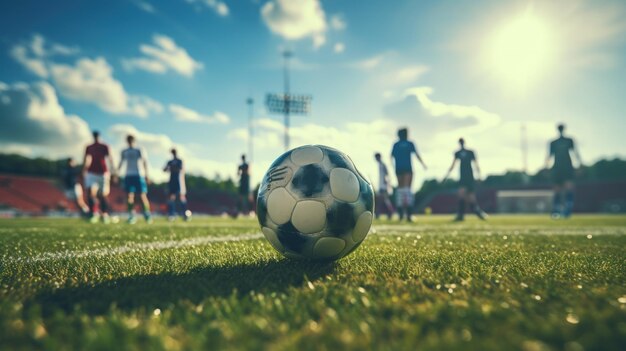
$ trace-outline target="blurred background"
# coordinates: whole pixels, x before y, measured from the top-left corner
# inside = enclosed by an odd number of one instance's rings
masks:
[[[92,130],[99,130],[118,161],[127,134],[136,135],[138,145],[147,150],[152,181],[149,197],[159,210],[164,210],[167,174],[162,171],[171,147],[176,147],[186,166],[190,208],[196,213],[220,214],[233,212],[236,202],[237,168],[242,153],[249,157],[253,190],[271,162],[285,150],[285,95],[291,98],[289,145],[322,144],[335,147],[350,155],[359,169],[377,185],[378,171],[373,156],[378,151],[391,170],[389,156],[399,127],[407,127],[429,169],[417,169],[414,187],[418,212],[449,213],[455,208],[455,180],[441,183],[461,136],[476,153],[484,178],[476,194],[487,212],[549,212],[552,193],[549,176],[544,167],[549,141],[557,136],[556,124],[566,123],[566,134],[574,138],[585,165],[578,168],[576,212],[626,212],[626,147],[623,142],[626,81],[626,4],[622,1],[366,1],[273,0],[67,1],[25,1],[0,3],[0,212],[3,216],[63,214],[75,208],[64,198],[59,178],[62,160],[72,157],[80,162]],[[115,186],[110,200],[117,211],[124,211],[125,195]]]

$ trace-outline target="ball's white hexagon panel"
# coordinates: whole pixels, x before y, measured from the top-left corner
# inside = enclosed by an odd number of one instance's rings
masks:
[[[293,163],[298,166],[303,166],[307,165],[322,162],[324,155],[322,151],[319,147],[315,146],[303,146],[292,151],[290,158]]]
[[[267,199],[267,208],[270,219],[275,223],[279,225],[287,223],[290,219],[294,208],[296,204],[296,200],[289,193],[285,188],[276,188],[271,191]]]
[[[336,256],[344,250],[346,243],[343,239],[339,238],[331,237],[321,237],[316,243],[313,249],[313,254],[318,258],[328,258]]]
[[[359,217],[357,221],[354,229],[352,233],[352,238],[355,243],[358,243],[364,240],[370,229],[373,217],[372,213],[368,211],[362,213]]]
[[[285,251],[285,249],[278,239],[277,235],[275,231],[267,227],[262,227],[262,231],[265,237],[275,249],[281,253]]]
[[[325,228],[326,222],[326,206],[321,202],[309,200],[302,200],[297,202],[292,215],[291,220],[294,227],[300,232],[304,234],[311,234],[319,232]]]
[[[342,201],[349,202],[354,202],[358,199],[360,186],[356,175],[351,171],[345,168],[333,168],[330,174],[330,186],[333,196]]]

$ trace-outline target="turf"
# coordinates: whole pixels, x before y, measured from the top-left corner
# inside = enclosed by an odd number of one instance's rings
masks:
[[[461,224],[451,224],[448,217],[421,217],[412,225],[378,221],[362,246],[347,258],[328,264],[293,261],[280,257],[260,235],[254,220],[204,219],[170,224],[158,219],[153,225],[92,225],[72,220],[0,219],[0,350],[73,349],[94,350],[197,349],[340,350],[361,349],[567,350],[622,349],[626,343],[626,216],[580,216],[567,221],[552,221],[543,217],[493,217],[486,224],[473,219]]]

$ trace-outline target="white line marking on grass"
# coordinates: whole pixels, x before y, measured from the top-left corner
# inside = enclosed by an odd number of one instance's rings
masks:
[[[245,241],[263,238],[263,235],[259,233],[248,233],[238,235],[199,237],[187,238],[180,240],[159,241],[144,243],[129,243],[125,245],[116,247],[87,250],[75,251],[48,252],[29,257],[3,257],[3,261],[8,261],[30,263],[43,262],[52,260],[71,259],[75,259],[87,257],[97,257],[117,255],[131,252],[146,251],[155,251],[176,248],[180,248],[217,243]]]

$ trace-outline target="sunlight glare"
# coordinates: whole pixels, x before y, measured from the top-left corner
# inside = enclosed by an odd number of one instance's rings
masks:
[[[547,22],[536,16],[530,8],[522,15],[506,23],[494,33],[488,42],[485,61],[488,70],[492,72],[495,78],[509,89],[520,91],[525,91],[536,85],[545,75],[549,74],[556,62],[556,42],[554,32]]]

